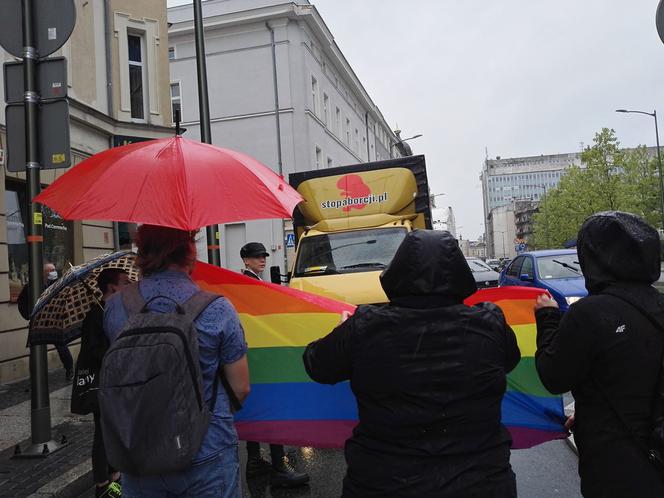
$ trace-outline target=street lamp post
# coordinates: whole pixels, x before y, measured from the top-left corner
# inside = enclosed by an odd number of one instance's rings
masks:
[[[390,147],[390,156],[392,159],[393,155],[393,149],[394,147],[407,141],[419,138],[423,136],[422,134],[415,134],[417,135],[403,139],[401,139],[397,141],[392,143]]]
[[[503,231],[496,231],[496,233],[500,233],[501,234],[502,248],[502,258],[505,258],[506,256],[505,245],[504,234],[507,232]]]
[[[439,196],[447,195],[445,194],[447,193],[440,193],[436,194],[430,194],[430,202],[431,208],[436,208],[435,198]]]
[[[662,175],[662,166],[658,130],[658,124],[656,110],[651,113],[643,111],[621,109],[617,109],[616,112],[623,113],[635,113],[642,114],[650,116],[654,118],[655,126],[656,139],[657,153],[658,165],[659,187],[660,195],[661,213],[661,217],[662,229],[664,229],[664,183]]]

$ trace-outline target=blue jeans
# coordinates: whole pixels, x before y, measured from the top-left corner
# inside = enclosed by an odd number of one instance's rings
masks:
[[[233,498],[241,498],[239,457],[237,445],[225,449],[215,457],[202,463],[191,466],[188,470],[179,473],[140,477],[122,474],[122,498],[174,498],[178,497]]]

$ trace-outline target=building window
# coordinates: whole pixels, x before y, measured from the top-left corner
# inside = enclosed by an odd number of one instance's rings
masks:
[[[320,147],[316,146],[315,149],[315,169],[320,169],[322,165],[322,151]]]
[[[325,125],[329,127],[329,98],[327,94],[323,92],[323,120]]]
[[[341,113],[339,107],[336,107],[335,114],[335,125],[337,136],[341,137],[342,136],[341,123]]]
[[[21,182],[7,181],[5,195],[9,280],[10,302],[16,302],[18,296],[24,285],[28,283],[29,272],[28,267],[29,256],[26,238],[27,232],[26,219],[28,215],[28,208],[25,193],[25,184]],[[43,244],[43,257],[45,261],[54,263],[60,275],[69,268],[69,263],[73,263],[73,222],[66,221],[46,206],[42,206],[44,243]]]
[[[350,119],[346,118],[346,143],[350,148],[351,144],[351,124]]]
[[[180,120],[182,120],[181,95],[180,82],[175,82],[170,84],[170,92],[172,112],[172,117],[174,123],[175,121],[176,111],[180,111]]]
[[[333,163],[332,158],[328,157],[327,158],[327,168],[331,168],[333,165]]]
[[[315,77],[312,76],[311,81],[312,104],[312,110],[315,115],[319,114],[318,104],[319,94],[318,86],[318,82]]]
[[[359,130],[356,128],[355,127],[354,134],[354,149],[356,153],[359,151]]]
[[[143,44],[141,36],[133,34],[128,34],[128,50],[129,72],[131,118],[143,120],[145,117],[145,81],[144,83],[145,74],[143,60]]]
[[[170,46],[168,49],[168,59],[171,60],[175,60],[176,57],[175,52],[175,48],[174,46]]]

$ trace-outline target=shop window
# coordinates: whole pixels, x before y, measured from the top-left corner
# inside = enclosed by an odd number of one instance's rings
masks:
[[[25,191],[25,183],[11,181],[6,183],[5,200],[7,235],[10,296],[10,302],[16,302],[21,289],[28,281],[29,272],[28,268],[29,260],[28,247],[26,241],[28,208]],[[42,206],[44,243],[43,244],[43,262],[52,262],[60,274],[67,269],[73,261],[73,225],[71,221],[66,221],[55,212],[46,206]]]

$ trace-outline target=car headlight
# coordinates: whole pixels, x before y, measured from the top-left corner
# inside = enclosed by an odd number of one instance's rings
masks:
[[[581,296],[571,296],[569,297],[565,297],[566,303],[569,305],[571,305],[581,299]]]

